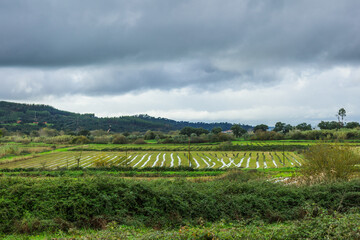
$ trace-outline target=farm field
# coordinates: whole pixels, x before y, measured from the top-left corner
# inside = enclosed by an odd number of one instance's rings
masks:
[[[188,152],[182,151],[167,151],[163,152],[151,151],[112,152],[86,151],[64,151],[44,155],[29,159],[4,163],[0,165],[0,169],[29,168],[35,168],[52,169],[80,167],[87,168],[102,166],[113,166],[138,168],[155,167],[191,167],[196,169],[209,168],[215,169],[242,168],[258,169],[292,167],[300,167],[303,160],[301,156],[293,152],[264,152],[248,151],[240,152],[227,151],[217,152],[209,152],[197,151],[191,152],[189,160]]]
[[[260,151],[264,152],[271,151],[288,151],[305,150],[312,145],[319,143],[319,141],[305,140],[274,140],[272,141],[232,141],[231,144],[230,149],[223,149],[223,143],[192,143],[190,147],[191,151],[227,151],[231,150],[240,151]],[[164,151],[168,152],[175,151],[188,151],[188,144],[158,144],[150,141],[146,144],[88,144],[81,146],[75,148],[75,150],[96,151],[142,151]],[[347,141],[343,144],[354,147],[360,147],[360,142],[351,141]],[[334,142],[330,142],[327,144],[335,144]]]

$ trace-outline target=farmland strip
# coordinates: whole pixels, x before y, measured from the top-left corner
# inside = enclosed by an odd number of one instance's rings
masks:
[[[181,164],[181,159],[179,155],[177,155],[178,161],[178,165],[180,168]]]
[[[141,167],[141,168],[145,166],[150,160],[152,155],[149,155],[148,159],[147,160]]]
[[[193,157],[193,159],[195,162],[197,166],[196,168],[199,168],[200,165],[197,160]]]
[[[220,168],[220,169],[226,167],[228,165],[224,162],[223,158],[219,161],[223,164]]]
[[[116,165],[119,166],[120,166],[126,161],[132,157],[132,155],[129,156],[121,162]]]
[[[263,156],[264,168],[268,168],[265,156],[264,152],[263,154],[262,152]]]
[[[209,169],[210,166],[208,162],[203,158],[201,158],[207,166]]]
[[[270,152],[270,155],[273,163],[276,168],[278,167],[274,158]]]
[[[250,168],[249,167],[251,156],[249,156],[248,160],[247,158],[247,163],[246,168]]]
[[[139,155],[136,155],[133,159],[128,162],[127,165],[131,164]]]
[[[59,168],[66,167],[70,167],[74,162],[77,163],[77,161],[75,157],[76,156],[67,156],[69,157],[64,160],[65,161],[57,162],[51,166],[51,167],[55,166]],[[91,155],[87,156],[82,160],[86,160],[85,161],[90,158],[91,158]]]
[[[243,159],[242,157],[239,163],[240,164],[235,165],[238,167],[242,167],[241,166],[245,157],[243,157]]]
[[[135,167],[148,155],[146,152],[146,154],[142,156],[142,158],[132,167]]]
[[[292,157],[294,160],[295,161],[300,165],[298,166],[302,166],[302,165],[297,159],[292,156]]]
[[[174,166],[174,162],[173,153],[171,153],[170,158],[171,156],[171,160],[170,167],[173,167]]]
[[[152,167],[155,167],[158,161],[159,161],[159,157],[161,153],[159,153],[156,158],[156,160],[153,164]]]
[[[163,155],[163,161],[161,162],[161,166],[159,167],[163,167],[166,160],[165,158],[166,154],[165,152]]]

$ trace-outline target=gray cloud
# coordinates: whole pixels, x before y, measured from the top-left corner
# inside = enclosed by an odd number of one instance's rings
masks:
[[[224,71],[214,66],[208,62],[185,62],[181,63],[171,63],[151,64],[150,66],[134,67],[113,65],[107,66],[91,66],[71,68],[50,69],[18,68],[0,68],[0,76],[2,76],[0,94],[4,98],[20,99],[37,97],[46,95],[61,96],[65,94],[104,95],[111,95],[124,94],[130,92],[136,93],[152,89],[166,90],[186,87],[190,87],[200,91],[216,91],[223,88],[234,87],[240,87],[247,83],[253,84],[252,80],[256,75],[259,79],[259,82],[264,79],[268,81],[269,76],[265,74],[259,74],[251,71],[240,73],[232,71]],[[225,84],[226,86],[220,87],[220,84]]]
[[[57,99],[61,102],[68,98],[83,99],[79,108],[84,108],[86,97],[97,99],[89,102],[91,106],[100,99],[112,99],[118,97],[131,101],[147,93],[154,99],[159,92],[163,99],[157,98],[146,112],[163,114],[162,116],[177,117],[184,113],[191,117],[199,111],[196,120],[205,117],[218,120],[224,115],[224,120],[237,118],[236,112],[247,115],[248,121],[260,121],[262,111],[267,113],[262,116],[269,119],[273,105],[277,106],[277,115],[286,118],[290,109],[305,105],[302,109],[307,119],[321,111],[319,118],[327,114],[328,103],[356,108],[353,104],[359,100],[353,89],[358,89],[360,60],[360,0],[301,0],[297,1],[275,0],[194,0],[169,1],[165,0],[109,0],[105,2],[90,0],[61,1],[51,0],[36,0],[31,2],[23,0],[0,1],[0,95],[1,99],[33,101],[47,103],[48,99]],[[179,95],[177,104],[168,100],[174,91],[184,91],[189,91],[184,95]],[[283,92],[294,91],[279,98],[271,98],[273,90],[281,97]],[[133,111],[146,111],[138,104],[134,104]],[[210,99],[213,93],[218,95],[215,99]],[[220,96],[217,92],[223,92],[227,96]],[[159,105],[158,109],[149,109],[155,105]],[[205,102],[195,107],[197,101]],[[292,119],[299,119],[295,112]],[[331,79],[332,84],[327,84],[327,79]],[[245,111],[248,106],[252,108]]]
[[[0,28],[2,35],[0,39],[0,66],[60,66],[83,65],[111,61],[164,61],[182,58],[213,57],[220,55],[237,59],[246,62],[270,65],[308,62],[358,62],[360,58],[359,38],[360,16],[357,11],[360,7],[360,2],[356,0],[284,1],[280,0],[272,1],[254,0],[232,1],[227,0],[169,1],[162,0],[146,1],[106,1],[106,3],[97,1],[50,1],[46,0],[32,2],[17,0],[0,2]]]

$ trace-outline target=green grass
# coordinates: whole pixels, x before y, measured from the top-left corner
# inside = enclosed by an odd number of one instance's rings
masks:
[[[191,178],[208,177],[219,176],[225,173],[224,171],[161,171],[136,171],[132,170],[126,171],[117,171],[113,170],[105,171],[89,169],[90,170],[59,170],[47,171],[39,169],[40,170],[28,171],[22,171],[0,172],[0,176],[5,177],[70,177],[74,178],[79,177],[89,177],[93,176],[110,177],[126,177],[149,178],[184,178],[182,177]]]
[[[321,215],[313,218],[308,216],[304,219],[299,221],[289,221],[282,223],[273,223],[271,224],[258,221],[249,222],[245,221],[240,221],[235,223],[223,221],[214,223],[202,222],[198,225],[189,225],[183,226],[173,229],[163,229],[159,230],[151,228],[119,225],[114,222],[109,223],[104,230],[81,229],[79,230],[75,229],[68,232],[60,231],[53,233],[46,232],[35,235],[20,235],[22,234],[0,236],[4,240],[32,239],[36,240],[49,239],[167,239],[264,239],[358,239],[360,235],[360,214],[355,213],[349,214],[343,214],[335,213],[330,215]]]

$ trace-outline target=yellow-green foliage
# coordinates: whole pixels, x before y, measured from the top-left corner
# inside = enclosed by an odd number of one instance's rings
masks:
[[[0,157],[3,157],[7,155],[18,155],[22,152],[21,151],[18,146],[14,145],[3,145],[5,146],[0,146]]]
[[[107,160],[103,158],[98,158],[100,159],[96,159],[94,162],[95,167],[106,167],[110,166],[110,164]]]
[[[305,154],[305,161],[303,165],[302,172],[306,179],[315,182],[334,181],[341,180],[345,180],[349,179],[356,170],[355,165],[360,163],[360,157],[351,147],[338,144],[326,144],[322,143],[311,146],[309,150]]]

